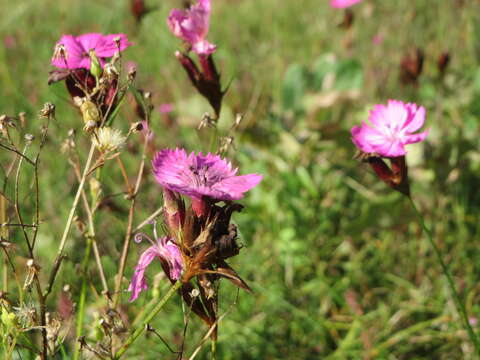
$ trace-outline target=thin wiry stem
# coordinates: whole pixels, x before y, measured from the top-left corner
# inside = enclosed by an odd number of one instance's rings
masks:
[[[432,231],[426,226],[423,216],[419,211],[415,203],[411,197],[409,197],[410,202],[415,213],[419,221],[421,226],[426,234],[431,246],[433,249],[437,259],[447,280],[456,308],[459,314],[460,314],[469,337],[474,346],[476,354],[480,357],[480,346],[478,338],[474,332],[470,324],[465,306],[465,305],[461,300],[455,286],[454,281],[446,263],[444,261],[440,251],[433,239]]]
[[[73,220],[78,203],[88,174],[95,150],[95,146],[92,142],[90,149],[84,169],[82,177],[80,182],[73,202],[70,211],[67,221],[60,243],[54,263],[54,266],[51,272],[47,288],[45,294],[45,298],[50,294],[54,282],[62,261],[64,257],[63,251],[66,243]]]
[[[175,293],[181,286],[182,282],[178,279],[171,287],[157,305],[142,322],[142,324],[131,334],[120,348],[114,355],[114,359],[117,360],[125,353],[132,344],[146,329],[149,322],[154,318],[167,302]]]
[[[35,224],[38,225],[40,221],[40,200],[39,181],[38,170],[40,159],[40,155],[44,145],[45,144],[50,122],[50,117],[48,117],[46,126],[44,128],[39,147],[34,163],[34,170],[35,192]],[[38,233],[38,226],[34,228],[34,232],[32,242],[32,250],[35,246],[36,240]]]
[[[46,301],[45,297],[42,292],[41,283],[36,272],[34,275],[34,283],[36,288],[40,309],[40,319],[42,339],[42,346],[41,359],[46,360],[47,358],[48,346],[46,328]],[[15,210],[20,224],[24,224],[23,218],[21,214],[19,203],[19,182],[21,167],[23,160],[27,158],[25,154],[29,145],[28,142],[25,146],[19,161],[17,170],[15,178]],[[24,237],[27,245],[29,256],[35,264],[35,260],[32,246],[25,228],[24,226],[21,226]]]
[[[83,328],[83,322],[85,311],[85,304],[87,289],[87,275],[88,261],[90,256],[90,252],[92,243],[92,239],[87,235],[87,244],[82,262],[81,268],[83,273],[82,276],[82,282],[79,303],[77,317],[76,337],[77,339],[82,336]],[[74,360],[77,360],[79,357],[81,349],[81,345],[79,341],[77,341],[75,346],[74,355]]]
[[[105,274],[101,260],[98,248],[95,231],[94,220],[94,213],[90,207],[84,188],[82,191],[82,200],[85,211],[87,215],[88,224],[89,228],[89,235],[92,239],[92,245],[95,259],[96,263],[99,273],[103,288],[103,292],[109,297],[109,293],[108,284],[106,280]],[[79,164],[72,161],[73,168],[78,180],[81,181],[81,178]]]
[[[143,148],[141,161],[135,185],[133,191],[130,195],[131,199],[131,203],[129,211],[127,230],[125,236],[121,257],[119,270],[117,275],[115,289],[114,308],[116,308],[120,300],[122,279],[124,274],[130,244],[133,231],[133,219],[137,193],[138,193],[142,178],[145,166],[146,150],[149,142],[145,140]]]
[[[5,149],[7,150],[15,153],[26,161],[30,164],[34,166],[35,164],[34,162],[22,153],[16,149],[12,148],[1,143],[0,142],[0,147]]]

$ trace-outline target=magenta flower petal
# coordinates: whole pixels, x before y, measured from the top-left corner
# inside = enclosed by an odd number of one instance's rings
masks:
[[[354,5],[362,1],[363,0],[331,0],[330,2],[330,6],[334,8],[346,8]]]
[[[200,55],[209,55],[216,50],[216,46],[208,42],[206,39],[208,33],[211,8],[210,0],[199,0],[198,4],[193,5],[185,11],[176,9],[172,10],[167,20],[168,27],[175,36],[185,41],[191,45],[194,52]]]
[[[167,265],[166,270],[168,270],[167,276],[173,281],[180,279],[183,268],[183,258],[179,248],[170,238],[166,237],[158,238],[156,243],[150,247],[141,255],[132,277],[132,279],[128,289],[132,294],[129,300],[131,302],[135,300],[141,291],[149,289],[148,288],[145,277],[145,271],[149,264],[157,257]]]
[[[354,126],[351,131],[353,143],[362,151],[368,153],[376,153],[381,156],[388,157],[394,157],[406,155],[405,145],[422,141],[424,140],[428,132],[413,134],[423,126],[425,119],[425,111],[424,107],[411,103],[406,104],[400,101],[394,100],[389,100],[387,105],[379,104],[375,105],[369,116],[369,123],[363,121],[361,126]]]
[[[130,302],[135,300],[138,296],[140,292],[147,289],[148,287],[146,283],[145,276],[144,274],[147,267],[153,260],[157,255],[156,249],[152,246],[145,251],[140,257],[139,261],[135,269],[135,271],[128,289],[128,291],[132,292],[131,296],[129,300]]]
[[[262,176],[257,174],[251,174],[247,175],[237,176],[227,178],[219,182],[212,187],[216,190],[225,193],[229,193],[233,201],[239,199],[243,197],[243,193],[249,190],[259,184],[262,179]]]
[[[243,194],[258,184],[262,180],[262,175],[252,174],[241,176],[236,175],[237,169],[233,168],[230,162],[226,161],[217,155],[209,154],[205,155],[192,153],[189,156],[184,149],[166,149],[157,153],[152,163],[155,176],[160,185],[172,191],[178,192],[193,198],[199,199],[205,196],[216,201],[227,200],[237,200],[243,197]]]
[[[96,33],[88,33],[76,37],[71,35],[63,35],[56,46],[63,45],[65,51],[66,59],[55,53],[52,59],[52,65],[58,68],[63,68],[74,69],[81,68],[90,69],[90,50],[94,51],[102,66],[105,64],[105,59],[113,56],[118,50],[122,51],[132,44],[128,40],[125,34],[116,34],[104,35]],[[117,38],[119,41],[119,47],[116,42]]]
[[[52,65],[58,68],[69,68],[73,69],[78,68],[84,56],[84,51],[82,47],[78,42],[74,36],[70,35],[63,35],[59,41],[57,42],[56,46],[63,45],[65,49],[66,54],[66,58],[63,58],[57,55],[52,58]]]

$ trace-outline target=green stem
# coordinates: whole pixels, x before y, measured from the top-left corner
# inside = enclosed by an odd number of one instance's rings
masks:
[[[87,289],[87,274],[88,260],[89,260],[92,243],[92,238],[88,237],[87,245],[85,251],[84,257],[81,265],[83,274],[82,279],[82,283],[78,309],[76,329],[76,340],[82,336],[85,311],[85,304]],[[78,360],[79,358],[81,348],[81,344],[77,341],[75,345],[74,357],[73,358],[74,360]]]
[[[440,250],[434,242],[432,233],[425,223],[422,215],[419,211],[411,197],[409,197],[410,202],[419,221],[424,231],[427,235],[427,237],[441,266],[450,288],[454,302],[458,312],[461,316],[463,321],[469,337],[475,348],[475,352],[480,356],[480,345],[478,339],[473,330],[470,324],[465,306],[456,290],[454,282],[449,270],[446,264],[443,260]]]
[[[115,354],[114,359],[117,360],[124,354],[131,345],[145,330],[147,325],[158,313],[177,290],[181,287],[182,283],[179,279],[172,286],[155,307],[149,314],[142,322],[141,326],[140,326],[129,336],[125,342],[121,347]]]
[[[216,339],[212,339],[211,342],[211,350],[212,360],[216,360],[217,357],[216,356],[217,350],[216,352],[217,348],[217,343]]]

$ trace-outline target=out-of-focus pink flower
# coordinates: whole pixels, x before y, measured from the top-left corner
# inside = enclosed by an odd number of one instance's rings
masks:
[[[54,54],[51,60],[52,65],[58,68],[76,69],[81,68],[90,69],[91,63],[90,51],[93,51],[103,68],[106,58],[112,57],[117,51],[122,51],[131,45],[125,34],[113,34],[105,35],[97,33],[87,33],[79,36],[63,35],[56,45]]]
[[[159,106],[158,111],[162,114],[167,114],[173,111],[174,107],[173,104],[169,103],[164,103]]]
[[[155,176],[160,185],[167,189],[186,195],[194,199],[199,199],[206,197],[214,201],[229,200],[237,200],[243,197],[243,194],[255,186],[262,180],[262,176],[258,174],[236,175],[237,169],[232,167],[231,163],[221,158],[220,156],[209,153],[205,156],[200,152],[197,156],[193,151],[189,156],[184,149],[167,149],[157,153],[152,163]]]
[[[151,240],[144,234],[138,234],[134,237],[136,242],[140,242],[144,237],[152,242],[152,246],[147,249],[140,257],[130,284],[128,290],[132,293],[129,301],[134,301],[138,296],[140,292],[148,288],[145,277],[145,271],[148,266],[156,257],[162,262],[162,266],[168,277],[172,282],[180,279],[184,264],[180,250],[170,237],[165,237],[157,238],[156,243]]]
[[[211,55],[216,49],[216,45],[209,43],[206,39],[209,28],[209,21],[211,9],[210,0],[199,0],[197,4],[193,5],[188,9],[184,11],[184,10],[173,9],[170,14],[167,20],[167,23],[171,31],[174,35],[191,44],[192,50],[199,55]]]
[[[372,39],[372,43],[377,46],[382,44],[384,40],[384,37],[382,35],[378,34],[374,35]]]
[[[384,157],[396,157],[406,155],[405,145],[418,142],[423,141],[427,135],[428,131],[414,133],[423,126],[425,119],[425,108],[412,103],[404,103],[400,101],[393,100],[389,100],[387,105],[379,104],[375,105],[369,116],[369,123],[364,121],[361,126],[354,126],[351,131],[352,136],[352,140],[357,147],[364,153],[374,153]]]
[[[16,41],[14,36],[10,35],[6,35],[3,40],[5,48],[10,49],[16,46]]]
[[[334,8],[347,8],[356,4],[362,1],[363,0],[330,0],[330,6]]]

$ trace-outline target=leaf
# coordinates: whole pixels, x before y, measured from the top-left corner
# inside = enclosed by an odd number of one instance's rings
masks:
[[[297,64],[293,64],[289,66],[286,72],[283,80],[282,91],[282,105],[285,110],[290,110],[297,111],[302,110],[302,99],[304,95],[306,88],[306,74],[304,69],[302,65]]]
[[[363,69],[361,64],[358,60],[354,59],[343,60],[343,61],[339,63],[336,72],[336,79],[334,87],[336,90],[343,91],[359,89],[362,87],[364,78],[363,73]]]
[[[251,293],[253,293],[253,291],[239,275],[224,261],[219,261],[218,266],[216,270],[207,270],[202,272],[207,273],[209,273],[216,274],[220,276],[224,277],[229,280],[234,284],[239,287]]]

